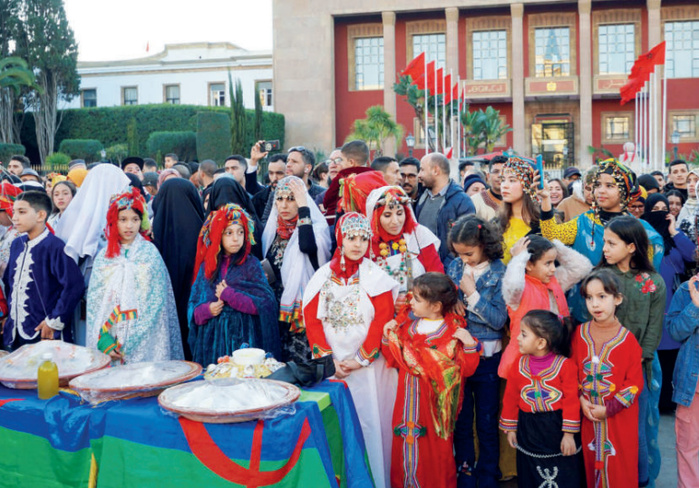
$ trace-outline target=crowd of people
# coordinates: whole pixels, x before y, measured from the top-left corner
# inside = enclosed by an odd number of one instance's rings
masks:
[[[681,159],[671,162],[667,176],[659,172],[638,175],[612,157],[584,171],[567,167],[561,179],[549,179],[524,158],[496,156],[484,168],[462,166],[458,180],[452,180],[450,160],[438,153],[400,160],[383,156],[373,160],[364,141],[349,141],[320,163],[308,148],[292,147],[284,154],[268,155],[259,141],[248,156],[230,155],[221,167],[209,160],[189,164],[168,153],[161,171],[155,161],[131,156],[119,165],[72,160],[68,173],[40,176],[23,156],[14,156],[3,169],[0,198],[3,347],[10,351],[41,340],[66,340],[110,354],[114,364],[185,358],[206,366],[246,345],[263,349],[279,360],[306,363],[332,355],[335,378],[345,381],[354,400],[376,486],[495,487],[500,479],[517,475],[520,486],[652,486],[662,463],[657,443],[659,413],[676,410],[677,461],[680,487],[699,486],[698,383],[699,278],[695,276],[699,227],[698,172]],[[257,174],[266,158],[266,175]]]

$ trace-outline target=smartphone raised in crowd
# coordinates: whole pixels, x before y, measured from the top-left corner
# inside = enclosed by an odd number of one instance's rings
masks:
[[[272,140],[268,141],[262,141],[260,144],[260,148],[262,152],[278,151],[280,148],[280,140]]]

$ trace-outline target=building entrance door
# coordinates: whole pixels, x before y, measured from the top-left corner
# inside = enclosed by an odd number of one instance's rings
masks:
[[[535,123],[532,126],[532,155],[542,155],[546,167],[550,169],[561,169],[572,164],[575,158],[574,149],[574,124],[569,116],[555,118],[548,116],[536,117]]]

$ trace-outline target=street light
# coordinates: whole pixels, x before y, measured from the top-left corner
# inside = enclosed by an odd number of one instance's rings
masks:
[[[411,132],[406,138],[406,145],[408,146],[409,150],[409,157],[413,157],[413,149],[415,145],[415,137],[414,137]]]
[[[671,141],[674,146],[674,160],[678,160],[678,147],[677,147],[680,141],[680,133],[676,130],[674,130],[671,136]]]

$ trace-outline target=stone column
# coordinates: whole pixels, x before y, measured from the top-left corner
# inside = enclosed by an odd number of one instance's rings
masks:
[[[459,66],[459,34],[458,29],[459,13],[459,9],[455,7],[445,8],[446,22],[446,61],[445,76],[451,69],[454,80],[458,74]]]
[[[396,95],[393,88],[393,85],[396,79],[396,53],[395,30],[395,23],[396,17],[395,12],[382,12],[384,52],[384,101],[383,103],[385,111],[396,121]],[[390,138],[384,142],[383,155],[388,156],[395,156],[397,145],[395,138]]]
[[[524,81],[524,57],[523,4],[519,3],[511,4],[511,17],[512,21],[511,36],[512,56],[511,65],[512,71],[510,75],[512,86],[512,100],[513,118],[512,122],[513,134],[513,149],[522,156],[528,153],[527,148],[525,125]]]
[[[580,109],[580,147],[576,149],[579,162],[582,167],[588,167],[592,165],[592,157],[587,149],[593,142],[592,129],[593,125],[592,116],[592,62],[591,15],[591,0],[579,0],[578,4],[579,14],[579,36],[580,42],[578,53],[580,62],[579,83]],[[568,165],[573,165],[575,161],[566,161]]]
[[[662,96],[661,79],[665,76],[664,72],[665,66],[655,68],[656,85],[652,95],[655,101],[653,109],[657,115],[657,120],[656,129],[651,136],[656,143],[654,144],[653,153],[649,155],[649,162],[653,168],[664,168],[664,162],[660,161],[663,153],[662,148],[667,146],[667,142],[662,140]],[[648,22],[648,42],[647,51],[654,47],[662,41],[661,22],[661,0],[647,0]]]

